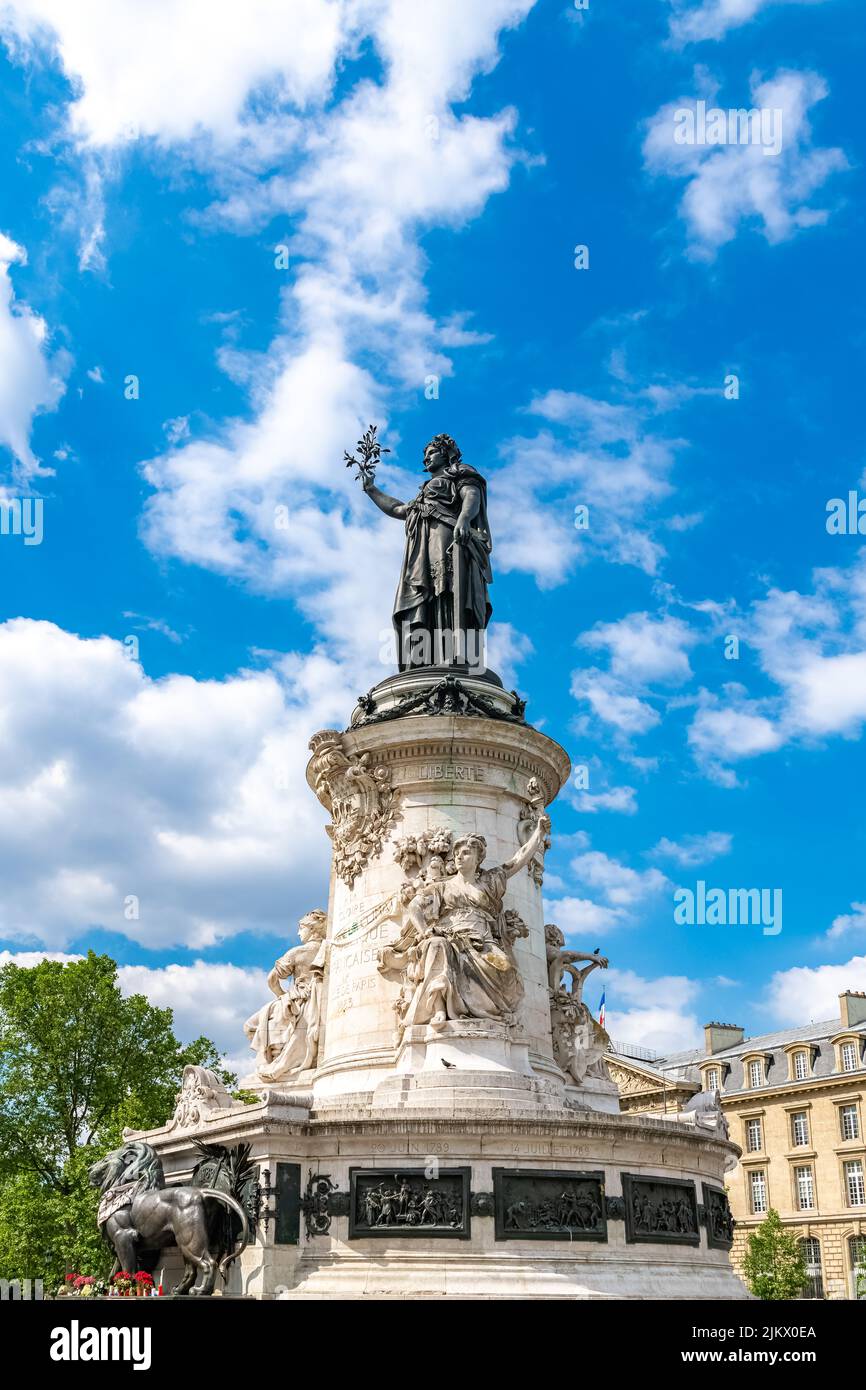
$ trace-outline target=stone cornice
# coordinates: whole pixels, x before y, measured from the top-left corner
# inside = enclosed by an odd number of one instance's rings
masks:
[[[649,1139],[666,1141],[665,1145],[694,1152],[696,1147],[707,1153],[740,1155],[738,1146],[687,1127],[649,1117],[585,1111],[572,1116],[528,1117],[511,1115],[476,1117],[403,1115],[345,1119],[314,1112],[307,1130],[310,1136],[337,1137],[390,1135],[434,1135],[439,1134],[508,1136],[556,1140],[561,1139],[596,1138],[615,1143],[639,1143]]]
[[[353,753],[371,752],[379,763],[395,766],[428,758],[437,758],[452,761],[456,758],[475,758],[497,763],[509,769],[524,769],[544,783],[546,804],[552,800],[566,782],[570,772],[570,760],[564,749],[548,736],[528,727],[472,717],[423,716],[350,730],[344,736],[344,746]]]
[[[732,1108],[736,1105],[745,1104],[749,1106],[763,1104],[787,1096],[802,1096],[841,1086],[850,1089],[853,1082],[859,1081],[862,1088],[866,1091],[866,1071],[858,1077],[857,1073],[840,1073],[822,1077],[810,1077],[798,1081],[790,1079],[772,1086],[766,1086],[734,1092],[722,1092],[721,1097],[723,1109]]]

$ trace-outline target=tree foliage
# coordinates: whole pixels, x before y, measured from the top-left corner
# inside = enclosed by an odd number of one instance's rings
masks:
[[[762,1224],[749,1235],[743,1263],[744,1273],[750,1292],[762,1300],[786,1300],[798,1297],[808,1286],[808,1277],[799,1240],[795,1234],[785,1228],[777,1212],[771,1208]]]
[[[172,1010],[153,1007],[143,995],[122,996],[114,960],[90,952],[85,959],[67,964],[46,960],[29,969],[10,964],[0,969],[0,1278],[46,1278],[46,1287],[73,1267],[88,1273],[102,1273],[112,1261],[96,1227],[97,1194],[87,1183],[88,1166],[122,1141],[122,1130],[158,1127],[172,1113],[184,1066],[190,1063],[211,1067],[228,1086],[235,1078],[220,1067],[216,1046],[203,1036],[184,1046],[174,1037]]]

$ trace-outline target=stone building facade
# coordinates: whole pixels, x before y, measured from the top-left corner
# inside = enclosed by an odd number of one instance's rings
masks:
[[[706,1024],[704,1049],[660,1057],[634,1059],[619,1052],[611,1061],[611,1074],[621,1090],[624,1108],[643,1113],[666,1112],[684,1091],[718,1090],[732,1140],[742,1149],[742,1156],[725,1180],[737,1227],[731,1259],[739,1272],[748,1236],[772,1206],[803,1243],[812,1296],[844,1300],[866,1293],[866,993],[849,991],[842,994],[837,1018],[748,1039],[737,1025]]]

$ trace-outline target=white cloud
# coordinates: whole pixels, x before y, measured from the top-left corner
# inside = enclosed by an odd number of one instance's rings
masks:
[[[814,146],[808,111],[827,95],[828,89],[822,78],[811,72],[780,70],[769,80],[752,79],[751,106],[781,113],[781,151],[769,156],[759,144],[686,144],[675,141],[676,112],[696,109],[696,98],[681,98],[662,107],[649,122],[644,145],[645,165],[653,174],[688,180],[678,211],[687,227],[690,255],[711,259],[720,247],[732,240],[742,227],[758,226],[770,244],[791,238],[798,230],[825,223],[829,213],[811,206],[809,200],[833,173],[849,167],[842,149]],[[709,108],[720,104],[715,88],[703,94]]]
[[[517,669],[527,661],[534,651],[533,645],[529,637],[509,623],[492,621],[487,631],[486,658],[488,666],[500,676],[506,688],[513,688],[518,684]]]
[[[863,600],[866,589],[866,560],[859,554],[849,567],[815,571],[812,593],[772,589],[737,621],[737,631],[755,652],[761,669],[773,684],[773,693],[759,700],[750,699],[737,682],[723,686],[722,697],[702,690],[697,711],[689,731],[689,741],[699,761],[732,786],[736,780],[728,764],[797,742],[821,740],[834,735],[851,739],[860,737],[866,718],[866,629]]]
[[[566,935],[588,934],[593,935],[622,925],[620,914],[615,910],[592,901],[572,896],[566,896],[551,901],[546,905],[545,914],[548,920],[557,924]]]
[[[293,0],[290,14],[280,0],[245,0],[243,11],[202,0],[156,0],[144,7],[135,0],[84,0],[73,6],[62,0],[7,0],[2,11],[2,31],[19,57],[31,58],[50,47],[76,91],[68,112],[70,133],[80,143],[96,150],[146,137],[167,145],[209,137],[222,147],[242,140],[255,120],[248,103],[253,92],[265,97],[270,108],[287,102],[301,107],[326,96],[354,14],[372,7],[321,0]]]
[[[49,331],[44,319],[23,302],[16,300],[10,269],[14,264],[26,264],[26,251],[5,235],[0,232],[0,446],[8,448],[16,462],[18,475],[25,479],[51,470],[41,468],[31,449],[30,436],[34,418],[41,411],[54,409],[64,391],[64,379],[70,367],[69,355],[62,350],[51,356],[49,352]]]
[[[201,1035],[209,1037],[236,1068],[249,1070],[254,1054],[244,1052],[246,1042],[243,1032],[244,1021],[269,998],[266,971],[241,967],[228,963],[199,961],[189,965],[173,963],[160,967],[129,965],[118,967],[118,982],[123,995],[144,994],[154,1007],[171,1009],[174,1016],[174,1033],[183,1044]],[[46,960],[67,964],[84,959],[81,955],[54,951],[17,951],[1,950],[0,968],[10,963],[22,968],[32,968]]]
[[[689,728],[688,741],[697,759],[712,777],[723,785],[736,786],[736,776],[727,764],[780,748],[785,740],[771,718],[767,716],[759,702],[749,700],[738,685],[725,685],[724,690],[729,703],[723,703],[717,696],[705,691],[701,692],[699,708]]]
[[[604,650],[609,653],[611,674],[616,678],[641,682],[655,682],[679,684],[689,679],[692,674],[687,652],[698,640],[698,636],[684,621],[668,615],[653,619],[645,611],[631,614],[616,622],[599,624],[579,637],[580,644],[593,650]]]
[[[282,215],[291,229],[291,271],[283,280],[283,327],[265,354],[245,353],[236,343],[222,350],[218,361],[250,394],[250,418],[223,421],[203,437],[172,437],[166,450],[142,465],[153,494],[146,507],[142,535],[153,551],[218,571],[270,593],[305,591],[305,614],[336,642],[346,608],[378,616],[353,636],[354,650],[376,653],[402,535],[370,506],[341,464],[342,452],[372,419],[384,424],[390,397],[420,391],[428,374],[446,376],[452,369],[448,350],[471,350],[486,335],[465,329],[465,317],[452,305],[440,325],[427,312],[420,235],[432,226],[459,227],[509,182],[515,114],[510,109],[482,118],[456,111],[478,75],[496,65],[500,33],[523,19],[533,0],[484,0],[468,9],[456,0],[425,8],[397,0],[336,4],[305,0],[301,41],[297,14],[288,25],[282,4],[260,2],[252,15],[234,8],[207,24],[202,45],[195,13],[184,12],[165,57],[162,26],[148,14],[146,39],[138,50],[119,4],[104,29],[81,24],[47,1],[39,12],[56,26],[65,68],[77,74],[82,88],[71,109],[72,132],[89,146],[120,148],[127,126],[168,146],[177,161],[192,160],[218,188],[205,220],[249,234]],[[334,90],[335,77],[367,39],[380,66]],[[382,482],[412,490],[419,482],[395,469],[399,441],[388,439],[395,451]],[[290,503],[288,525],[278,526],[274,515]]]
[[[766,1006],[777,1026],[801,1025],[809,1021],[823,1021],[839,1016],[839,995],[847,990],[866,990],[866,955],[860,955],[840,964],[827,964],[816,967],[795,967],[774,974],[766,991]]]
[[[496,531],[498,564],[507,571],[517,570],[532,574],[542,589],[561,584],[575,567],[597,554],[655,575],[665,551],[654,534],[656,508],[672,491],[668,478],[679,443],[651,434],[642,409],[554,391],[534,403],[532,411],[561,427],[562,438],[545,429],[534,437],[511,437],[501,448],[505,465],[498,470],[490,509]],[[576,506],[588,507],[588,525],[576,526]]]
[[[824,3],[824,0],[696,0],[671,0],[674,10],[670,24],[671,36],[678,45],[707,40],[718,40],[724,38],[728,31],[746,24],[770,7],[782,3],[800,3],[813,4]]]
[[[170,444],[174,446],[190,437],[189,416],[181,416],[169,419],[163,422],[163,430]]]
[[[614,730],[621,757],[629,757],[628,740],[652,730],[661,722],[659,685],[684,685],[691,679],[690,648],[733,631],[769,682],[768,692],[754,697],[742,683],[729,680],[716,690],[701,689],[664,697],[667,711],[695,707],[686,738],[697,763],[715,781],[730,788],[739,784],[733,765],[797,742],[815,742],[832,736],[859,739],[866,721],[866,558],[858,550],[849,565],[815,570],[811,592],[771,588],[745,611],[708,601],[687,604],[703,624],[696,628],[666,611],[633,613],[615,622],[601,623],[578,638],[581,646],[608,654],[610,669],[580,668],[572,674],[571,691],[596,720]],[[591,726],[585,713],[577,727],[585,735]],[[663,589],[665,605],[674,595]]]
[[[833,921],[827,933],[827,937],[831,939],[837,939],[850,934],[866,934],[866,903],[860,902],[852,902],[850,913],[838,915]]]
[[[140,965],[122,966],[118,972],[121,989],[126,994],[143,993],[155,1007],[172,1009],[174,1016],[174,1032],[182,1041],[189,1041],[202,1034],[212,1039],[223,1053],[243,1055],[245,1043],[242,1023],[270,997],[266,981],[266,971],[239,967],[233,964],[197,960],[191,965],[172,964],[157,968]],[[248,1070],[255,1059],[251,1051],[248,1057]]]
[[[212,182],[218,195],[202,219],[249,234],[280,216],[290,229],[291,271],[283,277],[283,323],[267,353],[245,353],[236,342],[220,350],[219,362],[250,394],[250,419],[223,421],[202,438],[171,433],[167,450],[142,466],[153,493],[144,516],[143,537],[155,551],[215,570],[269,593],[305,589],[305,614],[334,639],[348,598],[354,611],[384,614],[378,592],[390,588],[400,528],[382,523],[341,466],[342,452],[372,419],[383,423],[391,393],[418,392],[430,373],[445,377],[452,369],[448,351],[470,349],[488,338],[454,305],[439,324],[426,311],[421,234],[433,226],[459,227],[507,185],[515,153],[508,144],[517,116],[509,109],[481,118],[459,110],[477,76],[496,66],[502,32],[522,22],[535,0],[442,0],[433,8],[397,0],[296,0],[290,16],[281,0],[254,0],[242,9],[201,0],[162,0],[145,11],[131,0],[93,0],[75,8],[50,0],[5,5],[2,30],[20,62],[54,51],[73,87],[65,128],[87,177],[95,163],[112,175],[131,140],[160,146],[159,168],[190,166]],[[376,652],[380,622],[355,636],[355,649]],[[280,530],[273,519],[290,498],[292,523]],[[359,76],[351,66],[363,48],[371,60]]]
[[[627,684],[595,668],[578,669],[572,674],[571,694],[577,699],[588,703],[594,715],[626,736],[643,734],[660,723],[660,716],[652,706],[634,694]]]
[[[320,655],[282,657],[270,670],[242,672],[219,682],[174,675],[152,681],[119,643],[106,637],[83,640],[48,623],[19,619],[0,625],[0,874],[5,885],[0,920],[1,936],[61,949],[83,931],[98,928],[122,933],[147,946],[203,946],[243,930],[286,931],[286,921],[325,902],[329,856],[324,812],[306,786],[307,742],[315,729],[342,723],[355,691],[334,661]],[[138,918],[127,916],[132,895],[139,900]]]
[[[593,814],[602,811],[618,812],[629,815],[637,814],[636,788],[624,785],[593,793],[587,790],[576,790],[573,796],[573,803],[579,812]]]
[[[669,976],[648,980],[629,970],[622,970],[613,967],[601,978],[605,980],[607,1031],[616,1042],[635,1043],[661,1054],[665,1054],[702,1046],[703,1032],[697,1016],[689,1010],[700,990],[699,984],[683,976]]]
[[[732,837],[730,833],[710,831],[703,834],[686,835],[680,843],[663,837],[650,853],[666,858],[671,858],[679,865],[685,867],[708,862],[718,857],[729,853],[732,846]]]
[[[0,951],[0,968],[10,964],[26,969],[32,968],[46,960],[67,964],[83,959],[82,955],[53,951],[19,951],[13,952],[6,949]]]
[[[618,909],[630,909],[668,887],[668,880],[658,869],[651,867],[643,871],[634,870],[600,851],[590,850],[572,859],[570,867],[577,879],[600,892],[607,900],[610,905]]]
[[[543,589],[562,583],[576,567],[598,556],[656,575],[666,554],[661,535],[666,530],[696,526],[700,516],[666,518],[661,510],[673,493],[670,473],[687,440],[663,433],[659,418],[702,396],[723,399],[722,388],[681,381],[637,385],[620,362],[621,348],[609,360],[612,383],[611,399],[555,388],[534,396],[523,412],[545,423],[534,437],[519,436],[506,440],[500,450],[505,466],[498,471],[491,503],[497,534],[498,563],[505,569],[529,572]],[[622,321],[602,322],[604,327],[622,328]],[[643,315],[626,316],[631,324]]]

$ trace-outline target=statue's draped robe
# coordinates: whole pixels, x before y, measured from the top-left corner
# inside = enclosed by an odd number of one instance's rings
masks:
[[[310,1066],[316,1050],[321,1014],[323,946],[319,940],[290,949],[275,965],[274,973],[278,979],[294,978],[288,989],[267,1004],[245,1024],[245,1031],[257,1055],[257,1075],[263,1081],[275,1081]]]
[[[452,603],[453,583],[452,547],[454,527],[460,514],[467,487],[477,488],[480,500],[479,512],[470,522],[470,538],[463,546],[464,564],[463,606],[462,620],[457,625],[464,631],[480,631],[486,628],[492,611],[488,596],[488,586],[492,579],[489,557],[491,548],[487,512],[485,480],[471,467],[460,462],[447,467],[424,483],[417,497],[407,504],[405,552],[394,605],[394,625],[400,642],[405,641],[405,631],[450,632],[455,628]],[[435,638],[430,649],[436,651]]]
[[[411,973],[417,984],[402,1021],[403,1026],[428,1024],[441,1007],[448,1019],[471,1018],[510,1019],[525,992],[507,937],[503,933],[502,912],[507,879],[503,868],[480,870],[475,884],[466,884],[457,876],[420,889],[430,916],[435,916],[435,933],[418,939],[411,922],[394,946],[383,951],[381,967],[386,971],[405,968],[408,947],[413,946],[417,956]]]

